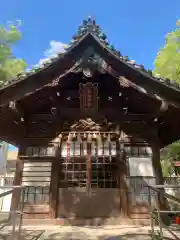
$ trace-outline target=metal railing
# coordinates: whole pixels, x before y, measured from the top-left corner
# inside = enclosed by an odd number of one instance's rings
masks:
[[[180,189],[180,185],[158,185],[150,186],[149,184],[148,189],[148,193],[149,191],[148,197],[149,209],[150,221],[151,229],[152,239],[164,239],[167,237],[167,233],[168,234],[172,236],[176,239],[180,239],[178,235],[177,236],[177,231],[180,230],[180,226],[175,224],[173,229],[172,224],[172,218],[171,220],[169,214],[173,215],[178,214],[180,214],[180,210],[172,210],[170,206],[167,210],[161,210],[159,205],[159,201],[163,200],[163,198],[167,200],[169,205],[170,205],[171,202],[175,203],[178,205],[178,209],[180,209],[180,199],[176,197],[165,192],[166,189]],[[152,203],[152,193],[155,192],[156,194],[156,204]],[[165,220],[168,220],[169,223],[165,223]]]
[[[0,237],[5,235],[6,237],[8,233],[8,235],[10,240],[20,239],[21,228],[22,224],[23,211],[24,205],[24,187],[22,186],[0,186],[0,191],[1,191],[0,195],[0,199],[1,199],[7,196],[10,196],[10,199],[12,195],[15,194],[15,191],[22,196],[20,204],[17,204],[17,207],[12,210],[8,211],[1,211],[0,214]],[[16,221],[19,220],[18,222]]]

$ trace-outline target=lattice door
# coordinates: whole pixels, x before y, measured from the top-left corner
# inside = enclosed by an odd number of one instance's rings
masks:
[[[102,188],[117,188],[117,177],[116,154],[116,142],[106,140],[99,142],[93,139],[90,143],[85,140],[81,139],[81,141],[76,140],[71,142],[63,141],[61,147],[61,162],[60,166],[61,168],[60,183],[60,187],[79,187]]]

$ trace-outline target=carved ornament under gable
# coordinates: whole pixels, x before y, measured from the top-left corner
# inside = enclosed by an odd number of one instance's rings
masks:
[[[71,131],[100,131],[101,129],[101,128],[100,124],[99,124],[95,122],[90,118],[86,118],[88,119],[81,119],[70,127],[71,129]]]
[[[87,119],[81,119],[79,120],[69,127],[69,130],[76,132],[89,132],[87,131],[96,132],[116,132],[118,134],[119,132],[117,130],[117,124],[110,122],[108,122],[105,118],[95,121],[90,118],[85,118]]]

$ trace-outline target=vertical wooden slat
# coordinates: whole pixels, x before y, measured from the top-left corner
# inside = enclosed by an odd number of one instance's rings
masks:
[[[58,193],[59,179],[60,161],[60,149],[59,146],[56,150],[56,156],[52,161],[51,177],[50,198],[51,217],[52,218],[56,218],[57,216],[58,198]]]

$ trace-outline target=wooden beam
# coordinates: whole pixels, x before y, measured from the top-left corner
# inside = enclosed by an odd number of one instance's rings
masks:
[[[170,103],[167,102],[167,101],[156,95],[159,99],[161,103],[158,110],[154,113],[154,118],[159,118],[160,117],[169,110]],[[180,105],[178,106],[175,107],[180,107]]]
[[[133,114],[129,113],[125,114],[121,108],[120,109],[114,108],[100,108],[98,112],[98,115],[101,116],[106,116],[110,117],[115,118],[118,120],[121,120],[121,122],[126,121],[146,121],[152,119],[154,115],[152,113],[146,114]],[[75,115],[76,117],[80,116],[80,109],[78,108],[67,108],[61,107],[59,110],[60,117],[70,117],[73,119]]]
[[[117,75],[116,78],[119,78],[119,82],[120,86],[125,87],[131,87],[133,88],[142,94],[146,95],[155,100],[160,101],[161,106],[160,107],[160,111],[165,111],[167,110],[169,105],[171,105],[177,108],[180,108],[180,104],[178,102],[170,101],[172,100],[167,100],[160,96],[155,92],[148,88],[146,88],[136,84],[123,76],[118,77]]]
[[[52,121],[56,119],[56,115],[51,113],[46,114],[42,113],[37,113],[39,114],[31,114],[29,115],[28,122],[38,120],[43,120]]]
[[[101,108],[99,112],[100,115],[102,115],[114,118],[115,119],[118,121],[123,122],[131,121],[133,122],[144,121],[148,121],[152,119],[153,115],[152,113],[147,114],[141,113],[143,114],[137,114],[127,113],[127,114],[122,111],[122,109],[112,108]]]
[[[121,109],[103,108],[102,107],[99,111],[98,115],[107,116],[121,120],[121,122],[125,121],[146,121],[154,118],[154,114],[124,114]],[[59,111],[60,116],[68,117],[72,117],[76,116],[81,113],[80,112],[79,108],[60,108]],[[56,115],[49,113],[45,114],[32,114],[29,116],[29,120],[56,120]]]

